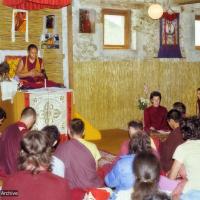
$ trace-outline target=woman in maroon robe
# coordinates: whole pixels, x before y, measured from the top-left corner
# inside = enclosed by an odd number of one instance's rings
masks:
[[[167,122],[167,109],[164,107],[160,105],[161,97],[161,96],[160,92],[157,91],[153,91],[150,95],[150,100],[152,104],[153,105],[149,107],[144,110],[144,130],[147,132],[154,131],[158,131],[160,130],[165,131],[169,130],[169,128]]]

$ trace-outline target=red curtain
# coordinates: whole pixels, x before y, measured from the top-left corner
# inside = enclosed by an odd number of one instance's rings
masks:
[[[61,8],[71,4],[71,0],[3,0],[3,4],[10,7],[18,9],[29,10],[36,10],[48,8],[55,9]]]

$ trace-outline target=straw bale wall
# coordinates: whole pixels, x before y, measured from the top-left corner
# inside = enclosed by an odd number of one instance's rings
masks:
[[[150,92],[153,90],[159,90],[162,94],[162,105],[166,106],[169,110],[175,101],[181,101],[185,103],[187,107],[187,113],[191,115],[195,114],[196,92],[196,88],[200,86],[200,63],[192,63],[184,61],[174,62],[169,60],[164,62],[157,59],[153,59],[151,60],[136,60],[124,62],[123,61],[117,62],[89,61],[91,62],[78,62],[74,63],[74,85],[76,110],[92,123],[96,127],[100,129],[125,128],[128,121],[132,119],[142,120],[143,116],[143,112],[139,110],[137,106],[139,97],[144,97],[144,83],[148,86]]]

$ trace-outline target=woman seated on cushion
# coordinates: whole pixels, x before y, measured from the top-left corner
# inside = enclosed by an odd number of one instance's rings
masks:
[[[132,200],[154,200],[152,199],[159,200],[170,200],[170,198],[164,193],[159,193],[158,185],[160,177],[160,165],[159,161],[154,154],[153,154],[149,152],[143,152],[136,155],[133,165],[133,169],[135,176],[136,181],[135,182],[134,187],[134,191],[132,195]]]
[[[161,93],[157,91],[153,91],[150,95],[150,100],[152,104],[151,106],[146,108],[144,111],[144,130],[149,133],[149,132],[154,131],[169,131],[169,127],[167,123],[167,109],[164,107],[160,105],[161,101]]]
[[[62,85],[63,84],[59,84],[52,81],[49,81],[45,72],[43,61],[42,59],[38,57],[38,48],[36,45],[32,44],[30,44],[27,49],[28,53],[28,56],[24,56],[19,62],[17,67],[16,74],[20,79],[23,86],[22,87],[22,88],[29,89],[36,88],[40,88],[45,86],[45,78],[46,80],[46,86],[49,87],[61,87]]]

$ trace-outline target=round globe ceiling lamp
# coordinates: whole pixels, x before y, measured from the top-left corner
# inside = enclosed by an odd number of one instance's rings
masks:
[[[163,13],[163,9],[161,5],[157,3],[153,3],[153,5],[152,3],[148,9],[148,15],[153,19],[158,19],[162,17]]]

